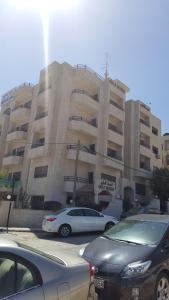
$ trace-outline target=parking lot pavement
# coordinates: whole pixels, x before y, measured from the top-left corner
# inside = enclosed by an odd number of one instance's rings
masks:
[[[72,235],[71,237],[67,238],[60,238],[53,235],[44,233],[20,232],[13,232],[9,233],[2,233],[0,234],[0,238],[7,238],[16,241],[24,243],[35,248],[37,244],[38,245],[43,246],[43,250],[47,249],[52,251],[56,246],[58,250],[59,251],[69,252],[69,254],[78,254],[79,250],[100,235],[101,234],[92,234],[94,233]]]

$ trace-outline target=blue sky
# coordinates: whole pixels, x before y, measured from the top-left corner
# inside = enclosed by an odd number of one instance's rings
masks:
[[[126,98],[139,99],[150,105],[153,113],[159,117],[162,121],[162,132],[169,131],[169,111],[168,104],[169,86],[168,82],[169,78],[169,0],[79,0],[78,6],[69,11],[54,11],[51,16],[50,21],[49,46],[49,63],[55,60],[59,62],[66,61],[73,65],[79,63],[88,65],[100,74],[104,74],[105,54],[107,51],[110,56],[110,60],[109,73],[112,78],[118,78],[130,87],[130,92]],[[1,48],[0,53],[0,95],[23,82],[28,81],[33,83],[37,83],[40,69],[44,68],[44,55],[42,23],[39,13],[34,10],[19,9],[10,3],[12,0],[0,0],[0,44]]]

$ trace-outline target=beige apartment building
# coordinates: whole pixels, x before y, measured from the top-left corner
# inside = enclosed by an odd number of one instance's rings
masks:
[[[125,192],[127,197],[138,199],[139,201],[146,202],[152,198],[148,180],[151,176],[153,170],[157,167],[159,168],[162,167],[162,160],[161,137],[161,121],[151,113],[151,109],[141,101],[128,100],[125,104],[125,146],[124,151],[125,153],[124,158],[125,166],[124,175],[129,181],[130,188],[128,187]]]
[[[163,159],[162,157],[163,161],[163,167],[164,167],[169,169],[169,133],[165,133],[162,137],[162,149]]]
[[[60,64],[55,62],[40,72],[39,83],[35,86],[24,84],[2,96],[0,122],[0,167],[7,171],[9,177],[22,182],[22,190],[28,197],[32,208],[43,208],[45,201],[57,200],[64,205],[72,199],[74,186],[76,189],[76,199],[81,202],[86,201],[104,202],[123,197],[122,177],[124,172],[124,133],[125,111],[125,100],[128,87],[120,81],[101,77],[86,66],[80,65],[73,67],[66,63]],[[151,138],[148,145],[158,147],[160,159],[148,148],[139,145],[137,152],[145,158],[147,169],[160,164],[161,160],[161,153],[158,142],[160,131],[160,122],[139,104],[137,109],[152,118],[151,123],[158,131],[153,140],[150,128],[140,123],[143,128],[142,133]],[[77,165],[77,180],[75,186],[75,171]],[[133,166],[138,164],[135,157]],[[142,183],[142,177],[136,176]],[[127,160],[132,159],[128,153]],[[131,143],[135,137],[133,133]],[[78,150],[78,141],[81,143]],[[149,169],[144,174],[149,173]]]

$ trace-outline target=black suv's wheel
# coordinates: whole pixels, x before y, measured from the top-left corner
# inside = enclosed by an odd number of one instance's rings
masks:
[[[162,272],[157,279],[155,291],[155,295],[154,300],[169,300],[169,277],[163,272]]]
[[[113,222],[108,222],[105,227],[105,231],[109,230],[111,227],[115,225]]]
[[[70,225],[66,224],[63,224],[59,229],[59,236],[63,237],[67,238],[66,237],[70,236],[71,232],[71,228]]]

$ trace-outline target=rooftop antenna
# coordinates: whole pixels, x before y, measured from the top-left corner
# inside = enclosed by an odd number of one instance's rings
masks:
[[[109,53],[106,53],[105,55],[106,59],[105,70],[105,79],[108,79],[108,74],[109,76],[108,72],[109,62]]]

